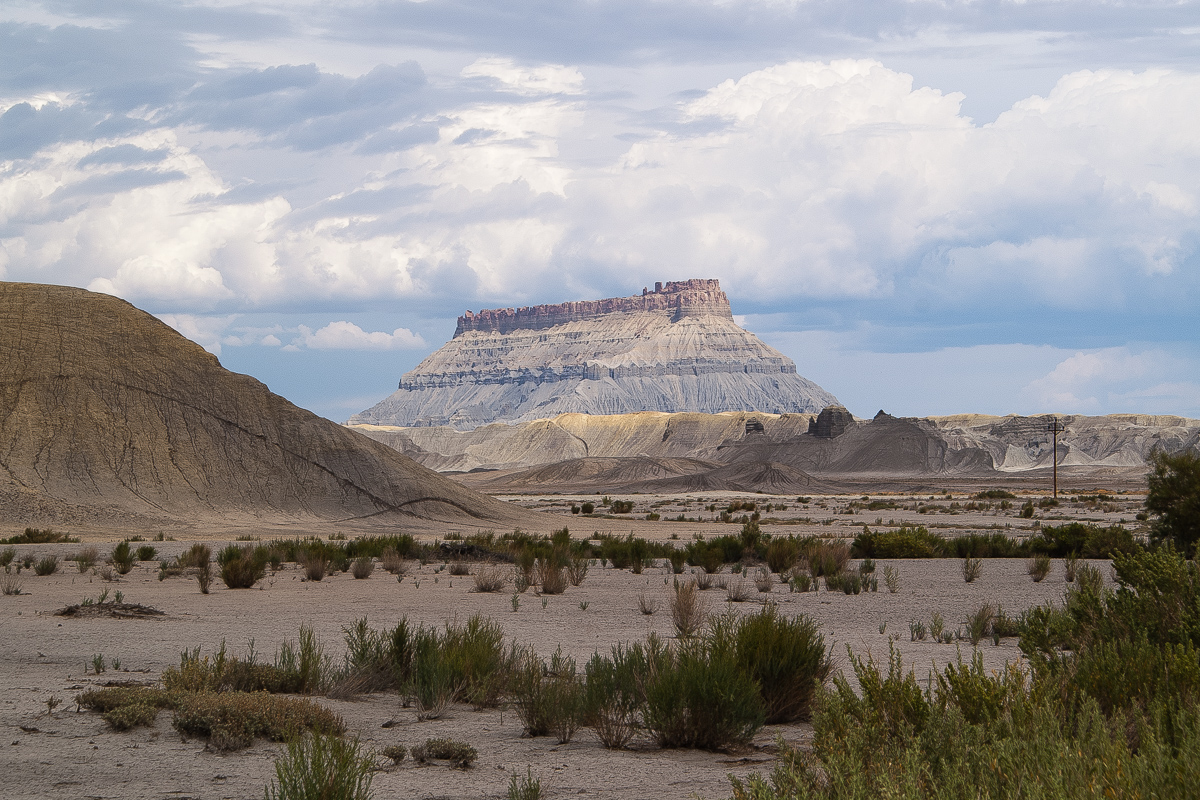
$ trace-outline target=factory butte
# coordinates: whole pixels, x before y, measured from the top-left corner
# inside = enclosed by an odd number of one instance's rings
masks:
[[[416,427],[449,425],[463,430],[498,421],[519,422],[569,413],[608,415],[646,411],[707,413],[757,411],[776,414],[816,412],[837,402],[833,395],[798,374],[794,362],[735,323],[727,297],[716,280],[694,280],[660,283],[636,296],[464,313],[459,319],[453,339],[403,377],[395,394],[353,418],[350,423]]]

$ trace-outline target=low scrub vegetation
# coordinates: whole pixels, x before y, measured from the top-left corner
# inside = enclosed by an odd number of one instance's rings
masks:
[[[321,800],[327,798],[341,800],[368,800],[371,796],[373,765],[369,756],[363,752],[358,740],[348,740],[335,736],[315,734],[307,737],[297,737],[289,741],[286,751],[275,763],[275,779],[265,792],[266,800]]]
[[[785,748],[774,774],[733,782],[735,800],[790,800],[797,798],[943,797],[948,798],[1066,797],[1182,797],[1193,793],[1196,753],[1200,752],[1200,716],[1195,707],[1200,685],[1200,569],[1171,548],[1114,555],[1115,589],[1105,589],[1099,572],[1083,564],[1062,602],[1034,608],[1015,621],[985,605],[967,620],[969,638],[1017,634],[1027,666],[1011,664],[1001,672],[985,671],[980,653],[936,672],[928,684],[904,667],[895,650],[884,664],[847,655],[855,677],[836,676],[832,690],[818,692],[812,752],[804,754]]]
[[[860,558],[906,559],[915,558],[1029,558],[1038,554],[1061,559],[1073,554],[1087,558],[1109,558],[1115,553],[1132,553],[1142,548],[1131,532],[1122,526],[1103,527],[1076,522],[1063,525],[1042,527],[1037,535],[1021,541],[1002,533],[969,535],[952,538],[941,537],[922,526],[902,526],[896,530],[872,531],[867,527],[855,538],[851,547],[852,556]]]
[[[80,539],[48,529],[26,528],[23,533],[8,538],[0,539],[0,544],[42,544],[65,543],[78,543]]]

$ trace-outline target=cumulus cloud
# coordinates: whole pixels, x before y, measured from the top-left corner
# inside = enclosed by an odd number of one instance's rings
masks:
[[[1136,349],[1129,347],[1118,347],[1072,354],[1058,363],[1052,370],[1024,387],[1024,393],[1040,408],[1078,413],[1108,413],[1115,411],[1150,413],[1195,413],[1200,406],[1200,382],[1184,378],[1200,374],[1200,359],[1156,348]]]
[[[380,331],[374,332],[365,331],[357,325],[346,321],[336,321],[314,331],[304,326],[299,327],[299,336],[291,343],[292,347],[305,347],[317,350],[399,350],[424,348],[426,344],[422,337],[406,328],[398,328],[390,333]]]

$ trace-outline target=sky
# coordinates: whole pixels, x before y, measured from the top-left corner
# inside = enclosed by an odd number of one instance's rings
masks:
[[[423,2],[7,1],[0,6],[0,279],[73,285],[125,298],[298,404],[339,422],[385,398],[404,373],[450,338],[462,311],[635,294],[657,281],[718,277],[743,325],[783,352],[856,414],[1147,413],[1200,417],[1200,2],[1033,0],[427,0]]]

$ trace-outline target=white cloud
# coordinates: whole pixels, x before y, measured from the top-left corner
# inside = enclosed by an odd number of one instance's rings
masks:
[[[461,71],[462,76],[468,78],[488,78],[493,79],[508,88],[521,94],[580,94],[583,90],[584,76],[577,68],[551,64],[530,67],[517,65],[511,58],[481,57]]]
[[[231,324],[237,319],[237,315],[211,316],[166,313],[157,315],[159,319],[185,337],[195,342],[214,355],[221,355],[223,343],[232,344],[224,334]]]
[[[1023,392],[1036,405],[1047,410],[1077,413],[1104,413],[1127,412],[1156,413],[1195,413],[1200,406],[1200,382],[1179,380],[1180,376],[1200,375],[1200,359],[1174,354],[1158,348],[1135,350],[1129,346],[1075,353],[1059,362],[1050,372],[1026,385]]]
[[[355,324],[345,321],[336,321],[314,331],[304,326],[299,327],[299,337],[290,344],[297,347],[301,345],[310,349],[325,350],[399,350],[424,348],[426,344],[422,337],[406,328],[397,328],[392,333],[382,332],[367,332]]]

